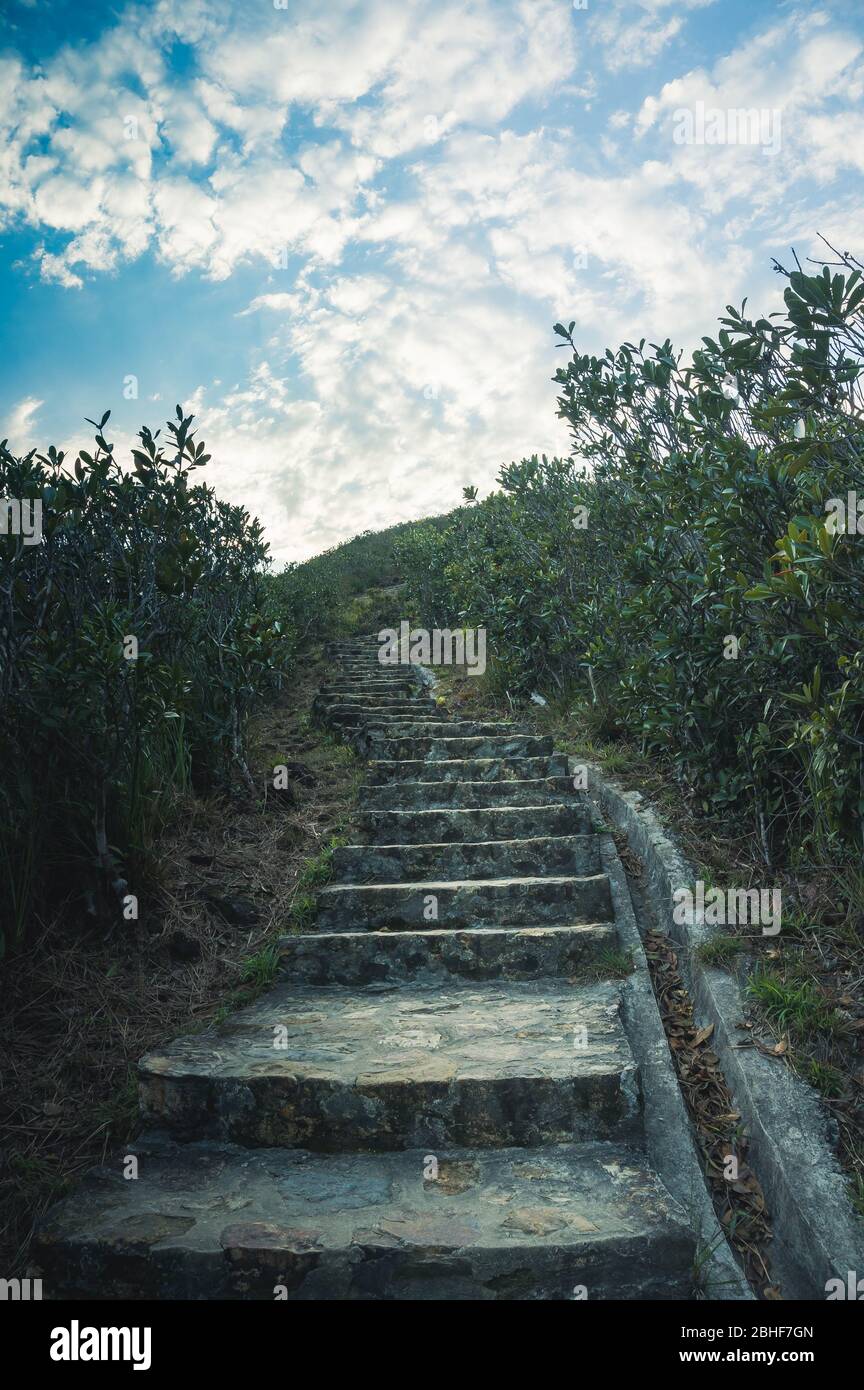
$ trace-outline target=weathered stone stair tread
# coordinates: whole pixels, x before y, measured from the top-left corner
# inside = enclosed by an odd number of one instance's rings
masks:
[[[573,979],[614,950],[618,941],[614,922],[518,927],[489,926],[457,930],[427,929],[405,932],[370,930],[288,935],[280,939],[281,962],[285,976],[296,984],[365,986],[373,983],[440,982],[454,978],[478,981],[499,980]]]
[[[398,699],[387,700],[381,699],[370,700],[369,696],[339,696],[321,707],[323,713],[328,717],[338,716],[344,720],[347,716],[364,718],[371,714],[383,718],[410,713],[421,713],[434,707],[428,698]]]
[[[356,829],[364,838],[383,843],[423,843],[513,839],[527,822],[537,833],[552,835],[586,832],[590,828],[591,813],[586,801],[573,798],[568,802],[521,806],[410,808],[405,809],[361,811],[355,818]]]
[[[426,718],[409,721],[390,722],[380,726],[373,720],[369,721],[368,732],[370,743],[379,738],[390,740],[406,739],[417,740],[431,739],[437,742],[451,738],[473,738],[500,737],[508,739],[515,737],[534,737],[524,727],[517,724],[468,721],[443,716],[439,718]]]
[[[338,695],[342,693],[353,695],[388,693],[400,694],[398,693],[415,694],[419,688],[415,682],[404,680],[376,680],[364,678],[351,680],[346,679],[320,686],[319,696],[321,700],[330,695]]]
[[[427,1150],[371,1155],[327,1155],[280,1149],[249,1150],[216,1143],[175,1144],[163,1135],[130,1146],[139,1158],[139,1180],[125,1181],[118,1167],[91,1170],[74,1198],[56,1206],[39,1234],[34,1252],[51,1286],[85,1298],[97,1281],[116,1299],[274,1299],[277,1285],[293,1300],[572,1299],[575,1285],[584,1285],[589,1299],[686,1299],[690,1293],[695,1244],[679,1210],[638,1153],[613,1144],[436,1152],[438,1179],[423,1179],[430,1170]]]
[[[322,929],[335,929],[337,925],[353,928],[365,924],[411,930],[427,926],[430,919],[424,913],[430,898],[434,896],[437,925],[450,927],[523,924],[538,925],[552,921],[574,923],[611,919],[613,914],[609,881],[605,872],[587,876],[514,877],[490,879],[331,885],[318,893],[318,923]]]
[[[502,878],[504,870],[523,876],[547,876],[564,873],[587,875],[600,872],[600,853],[597,835],[584,834],[545,836],[531,838],[419,844],[365,844],[341,846],[334,852],[332,864],[335,882],[408,882],[435,877],[443,879]]]
[[[327,717],[327,722],[337,730],[349,731],[353,728],[361,731],[365,725],[368,711],[358,706],[343,706],[336,708],[329,708],[324,712]],[[375,713],[384,718],[406,713],[405,706],[392,710],[386,710],[376,709]]]
[[[230,1016],[219,1028],[176,1041],[162,1053],[149,1053],[139,1065],[144,1116],[183,1135],[331,1151],[392,1149],[437,1143],[489,1146],[567,1141],[589,1137],[634,1140],[640,1131],[634,1065],[618,1013],[619,989],[611,984],[574,985],[545,981],[483,984],[452,982],[445,987],[412,985],[364,991],[277,985],[252,1006]],[[584,1029],[584,1047],[574,1045],[575,1029]],[[284,1049],[273,1046],[281,1028]]]
[[[548,737],[538,737],[524,734],[455,736],[435,735],[421,737],[414,735],[398,738],[391,733],[371,741],[370,751],[375,761],[398,761],[445,762],[468,758],[553,757],[553,740]]]
[[[388,783],[380,785],[365,784],[360,787],[358,797],[360,806],[365,809],[398,809],[416,807],[431,809],[450,806],[483,807],[498,804],[524,807],[561,801],[573,792],[568,778],[551,776],[543,778],[518,778],[489,781],[455,781],[431,780]]]
[[[325,709],[335,709],[350,708],[355,711],[359,709],[372,713],[389,711],[427,713],[436,707],[430,697],[398,691],[375,692],[363,691],[343,691],[317,697],[316,704]]]
[[[459,758],[431,760],[423,759],[370,760],[367,766],[371,785],[389,785],[395,782],[435,781],[494,782],[505,780],[528,780],[536,778],[567,777],[567,759],[562,755],[549,755],[533,757],[506,754],[498,757]]]

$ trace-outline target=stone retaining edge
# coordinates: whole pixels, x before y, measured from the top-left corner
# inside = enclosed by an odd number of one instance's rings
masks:
[[[864,1223],[852,1208],[844,1175],[829,1143],[829,1122],[813,1089],[794,1075],[782,1059],[772,1060],[751,1047],[740,1046],[744,1036],[737,1025],[745,1013],[741,984],[733,974],[703,965],[694,949],[714,935],[712,926],[679,924],[672,921],[673,894],[677,888],[692,888],[696,874],[641,793],[628,791],[605,777],[598,764],[587,763],[590,794],[645,864],[646,889],[660,929],[680,947],[679,964],[700,1026],[714,1023],[712,1043],[748,1133],[754,1165],[765,1194],[774,1234],[771,1249],[772,1266],[786,1299],[823,1300],[828,1279],[846,1280],[849,1272],[864,1278]],[[570,758],[571,772],[579,761]]]
[[[622,982],[622,1013],[628,1039],[639,1068],[645,1100],[644,1123],[649,1160],[669,1192],[681,1206],[692,1229],[696,1230],[699,1283],[710,1300],[747,1300],[755,1297],[722,1231],[703,1174],[703,1168],[673,1064],[658,1007],[624,869],[611,834],[599,834],[602,870],[609,876],[620,947],[632,956],[635,971]]]

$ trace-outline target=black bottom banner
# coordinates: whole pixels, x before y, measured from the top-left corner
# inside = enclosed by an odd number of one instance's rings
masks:
[[[451,1374],[457,1345],[461,1375],[471,1362],[474,1347],[487,1375],[498,1355],[506,1375],[515,1342],[522,1342],[549,1317],[566,1342],[568,1360],[650,1373],[712,1365],[761,1367],[769,1371],[790,1365],[816,1368],[823,1373],[854,1362],[861,1341],[862,1323],[858,1311],[839,1300],[821,1303],[665,1302],[575,1302],[542,1308],[531,1303],[483,1306],[480,1323],[460,1324],[468,1310],[458,1304],[416,1302],[372,1308],[355,1304],[255,1302],[72,1302],[6,1301],[0,1304],[0,1327],[5,1364],[62,1380],[71,1375],[91,1377],[102,1369],[162,1375],[167,1373],[267,1374],[280,1364],[287,1375],[299,1372],[303,1356],[325,1357],[330,1374],[342,1354],[354,1374],[361,1360],[373,1373],[377,1345],[382,1359],[381,1372],[392,1376],[397,1348],[410,1339],[412,1326],[428,1343],[429,1368],[443,1350]],[[413,1356],[399,1373],[410,1378]],[[384,1330],[398,1342],[377,1342]],[[399,1318],[390,1332],[389,1315]]]

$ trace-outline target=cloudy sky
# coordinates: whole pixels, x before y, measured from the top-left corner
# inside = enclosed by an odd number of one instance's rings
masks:
[[[0,272],[6,340],[0,364],[0,431],[15,449],[87,446],[86,417],[112,408],[112,439],[125,446],[141,423],[157,427],[178,400],[195,411],[213,459],[205,475],[224,498],[244,504],[264,522],[276,561],[303,558],[362,530],[452,508],[467,483],[489,491],[501,463],[535,452],[567,453],[568,436],[555,415],[555,320],[576,321],[579,344],[592,353],[641,335],[693,347],[729,301],[775,309],[782,287],[769,262],[816,252],[819,231],[844,248],[864,254],[864,4],[859,0],[804,4],[764,0],[166,0],[125,6],[91,0],[4,0],[0,31]],[[760,138],[735,139],[730,127],[710,144],[682,137],[682,114],[745,108],[766,112]]]

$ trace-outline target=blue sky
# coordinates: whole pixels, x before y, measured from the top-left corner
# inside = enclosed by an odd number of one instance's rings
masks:
[[[112,409],[112,437],[123,450],[142,422],[156,428],[179,400],[195,412],[213,458],[206,474],[219,493],[262,518],[277,562],[307,556],[361,530],[451,508],[468,482],[487,492],[501,463],[534,452],[567,453],[568,436],[555,415],[555,320],[576,321],[579,345],[593,353],[641,335],[693,348],[730,301],[776,309],[782,288],[770,259],[817,253],[817,233],[864,255],[864,6],[857,0],[800,5],[776,0],[500,0],[186,0],[133,5],[7,0],[0,24],[0,111],[4,147],[0,194],[0,276],[6,340],[0,370],[0,431],[15,449],[86,446],[85,418]],[[771,141],[727,135],[711,144],[679,140],[682,113],[750,109],[768,113]]]

